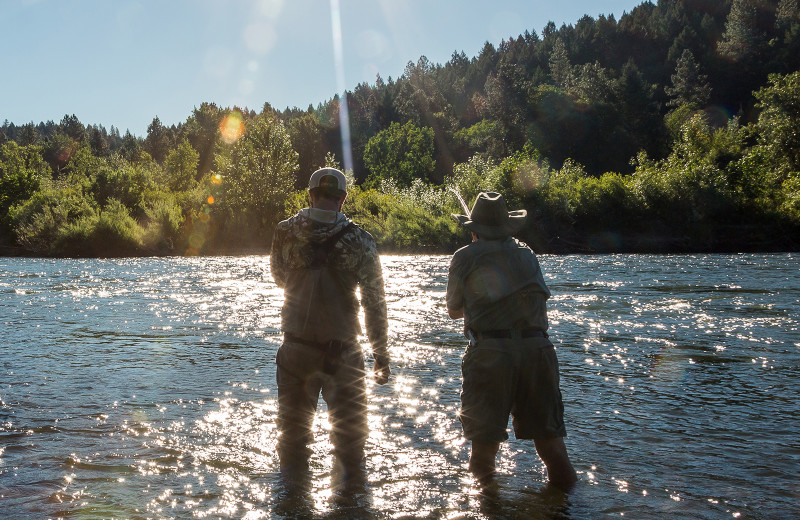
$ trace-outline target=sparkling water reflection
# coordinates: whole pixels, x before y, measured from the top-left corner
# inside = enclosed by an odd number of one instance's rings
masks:
[[[370,385],[369,492],[351,503],[334,499],[331,492],[331,457],[324,403],[316,417],[310,493],[300,501],[285,502],[277,478],[274,357],[280,342],[279,313],[283,295],[270,280],[267,257],[103,260],[0,259],[0,321],[4,325],[0,381],[0,503],[7,518],[570,518],[788,518],[800,504],[798,485],[800,413],[800,338],[797,311],[800,295],[796,254],[660,256],[632,255],[541,257],[552,291],[551,328],[561,361],[570,451],[581,482],[568,500],[545,486],[545,470],[529,443],[512,439],[502,447],[499,463],[501,494],[491,502],[478,496],[466,468],[468,450],[457,419],[460,385],[461,323],[448,319],[443,304],[449,256],[383,257],[391,326],[392,380],[387,386]]]

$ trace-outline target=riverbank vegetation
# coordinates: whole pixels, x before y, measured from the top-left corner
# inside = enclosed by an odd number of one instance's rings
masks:
[[[476,58],[457,51],[445,65],[432,64],[424,57],[408,65],[402,77],[365,84],[313,107],[276,110],[267,103],[260,110],[201,103],[183,123],[166,127],[156,116],[143,137],[81,122],[73,115],[56,122],[0,125],[0,253],[63,256],[234,254],[268,251],[274,225],[307,203],[304,187],[312,170],[325,165],[347,167],[351,182],[345,213],[373,234],[384,252],[450,252],[467,240],[449,214],[463,212],[453,190],[471,202],[480,190],[502,191],[512,208],[528,208],[530,218],[520,237],[542,252],[649,252],[797,250],[800,246],[800,14],[797,0],[680,0],[645,2],[620,18],[584,16],[575,25],[548,26],[504,41],[496,48],[488,42]],[[340,111],[347,102],[350,154],[343,153]]]

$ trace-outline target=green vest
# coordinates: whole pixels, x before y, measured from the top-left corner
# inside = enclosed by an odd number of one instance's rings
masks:
[[[503,329],[538,329],[546,331],[548,327],[546,304],[550,292],[545,282],[536,256],[527,246],[512,239],[493,241],[480,241],[467,248],[463,269],[458,274],[462,277],[464,285],[464,305],[465,325],[476,331]]]

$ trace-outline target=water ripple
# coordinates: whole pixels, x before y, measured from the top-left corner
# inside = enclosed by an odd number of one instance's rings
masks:
[[[350,503],[333,494],[328,422],[323,402],[315,420],[310,493],[293,502],[278,492],[275,357],[281,339],[279,325],[283,294],[271,281],[267,257],[77,260],[0,258],[0,320],[5,326],[0,370],[0,499],[7,517],[138,518],[560,518],[786,518],[796,511],[800,420],[800,322],[796,312],[800,299],[796,254],[777,255],[664,255],[543,256],[540,260],[552,292],[550,322],[561,365],[569,449],[580,479],[577,490],[566,499],[546,486],[545,470],[530,443],[512,438],[502,445],[498,466],[501,495],[492,501],[478,495],[466,469],[469,450],[458,421],[463,324],[449,319],[444,308],[448,256],[383,257],[389,311],[393,378],[388,386],[369,385],[368,494]]]

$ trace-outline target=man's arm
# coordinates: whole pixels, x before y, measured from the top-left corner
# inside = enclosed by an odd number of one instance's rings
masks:
[[[286,269],[283,260],[282,253],[285,241],[284,234],[279,225],[274,231],[270,254],[270,266],[273,279],[278,287],[285,288],[286,278]]]
[[[390,373],[388,349],[388,320],[381,263],[374,240],[370,239],[364,241],[364,247],[361,265],[358,271],[359,283],[361,294],[361,303],[365,313],[365,323],[367,335],[373,349],[375,379],[378,384],[384,384],[388,381]]]
[[[458,260],[454,257],[450,264],[446,294],[446,303],[448,314],[452,319],[459,319],[464,317],[463,298],[464,290],[463,281],[458,273]]]

